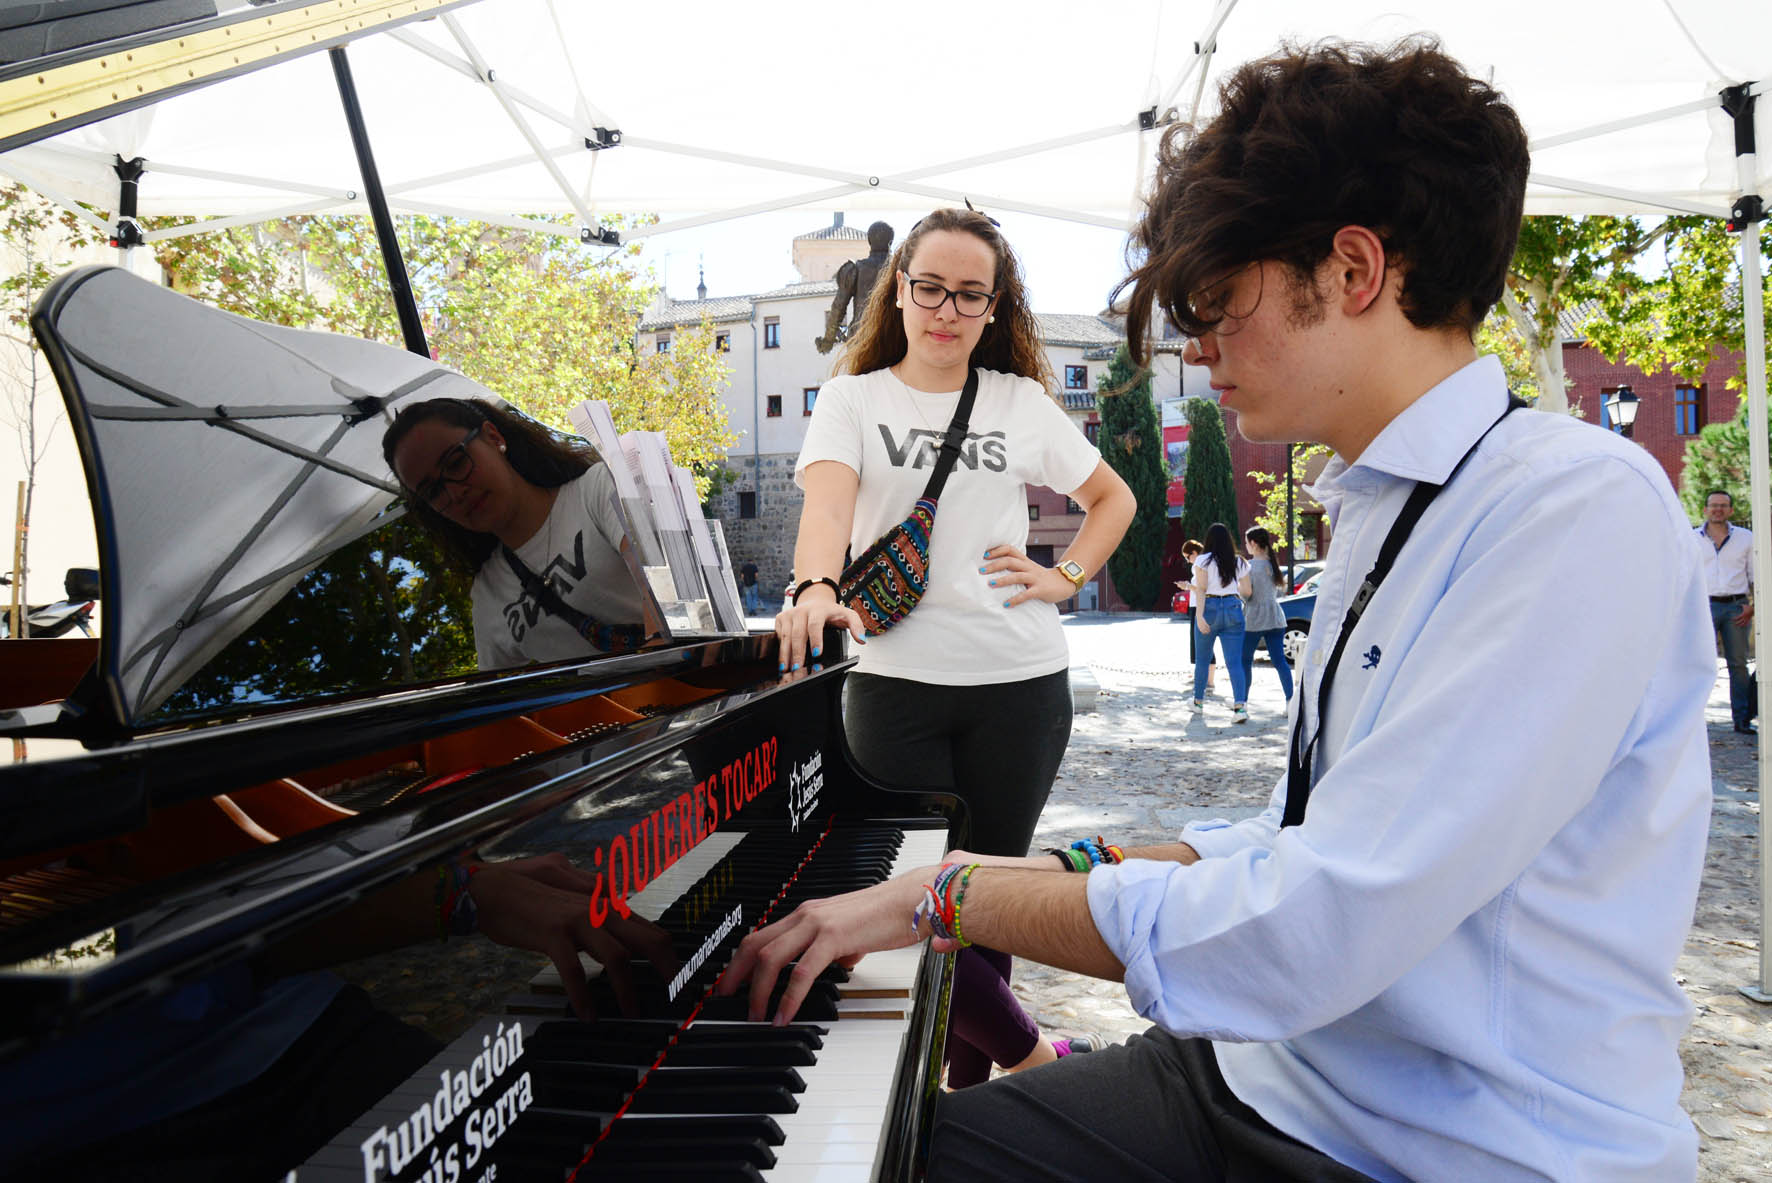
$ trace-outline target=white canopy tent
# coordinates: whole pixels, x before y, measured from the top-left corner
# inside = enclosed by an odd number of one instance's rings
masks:
[[[1424,31],[1510,96],[1534,141],[1528,213],[1686,212],[1746,218],[1741,259],[1747,338],[1756,583],[1772,579],[1763,304],[1753,196],[1772,192],[1772,6],[1715,0],[1620,0],[1605,7],[1505,0],[1479,5],[1410,0],[1382,11],[1348,0],[1115,0],[1086,7],[1050,0],[899,5],[884,19],[865,6],[784,2],[753,9],[684,0],[638,22],[633,8],[539,0],[291,0],[239,12],[234,22],[109,55],[74,54],[0,77],[0,172],[66,204],[119,209],[118,162],[140,157],[139,213],[212,215],[209,228],[303,212],[364,212],[364,186],[322,48],[345,41],[390,208],[528,224],[523,214],[571,212],[578,225],[545,230],[594,238],[610,213],[658,211],[646,235],[767,210],[924,208],[961,201],[1121,228],[1134,217],[1156,139],[1167,123],[1210,111],[1213,80],[1285,40],[1387,40]],[[1732,124],[1721,95],[1761,98],[1753,120]],[[1772,907],[1766,814],[1762,811],[1762,922]],[[1759,999],[1772,984],[1772,950],[1762,938]],[[1759,614],[1758,651],[1772,645],[1767,613]],[[1761,800],[1772,780],[1762,739]]]

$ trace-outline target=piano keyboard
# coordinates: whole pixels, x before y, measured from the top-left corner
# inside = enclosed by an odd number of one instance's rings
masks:
[[[521,1023],[522,1056],[475,1103],[484,1106],[526,1069],[533,1086],[533,1101],[486,1151],[501,1183],[632,1180],[682,1181],[767,1180],[776,1183],[857,1183],[874,1179],[883,1125],[900,1090],[894,1076],[905,1046],[924,945],[870,955],[850,972],[830,971],[809,996],[801,1020],[782,1028],[744,1021],[745,994],[707,1000],[693,1022],[683,1023],[767,904],[745,894],[752,877],[794,878],[771,917],[783,918],[800,899],[846,891],[938,861],[945,852],[946,831],[839,826],[799,872],[760,871],[780,864],[784,836],[769,830],[712,834],[628,901],[635,912],[670,929],[680,959],[686,959],[739,901],[744,921],[720,945],[674,1000],[665,999],[660,973],[636,964],[645,1012],[638,1018],[619,1018],[599,964],[582,954],[600,1018],[587,1023],[570,1019],[557,973],[551,966],[531,979],[529,993],[508,1000],[504,1030]],[[461,1071],[499,1037],[499,1020],[486,1019],[464,1034],[300,1169],[293,1183],[366,1178],[362,1146],[382,1129],[392,1134],[437,1092],[440,1073]],[[377,1179],[423,1180],[429,1149],[403,1171]],[[706,883],[732,886],[711,899],[696,897]],[[813,834],[786,839],[786,849],[812,844]],[[592,1158],[572,1173],[594,1142]],[[482,1176],[478,1165],[462,1178]]]

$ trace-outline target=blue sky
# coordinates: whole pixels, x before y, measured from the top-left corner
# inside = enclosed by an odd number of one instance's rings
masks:
[[[777,288],[797,278],[791,263],[791,240],[796,236],[830,225],[830,213],[807,210],[771,213],[647,238],[642,259],[652,266],[674,299],[695,298],[698,262],[705,265],[709,297],[741,295]],[[1039,312],[1090,314],[1102,309],[1113,286],[1125,274],[1124,233],[1029,215],[1005,213],[998,215],[1005,236],[1020,257],[1033,306]],[[887,211],[883,216],[902,236],[921,215],[910,211]],[[864,229],[877,215],[866,210],[846,214],[845,222]]]

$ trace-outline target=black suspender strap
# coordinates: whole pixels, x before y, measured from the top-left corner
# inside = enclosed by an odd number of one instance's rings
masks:
[[[969,429],[969,419],[974,405],[979,384],[978,372],[975,368],[969,370],[953,417],[944,436],[935,467],[922,495],[923,500],[938,501],[946,481],[959,457]]]
[[[1303,739],[1308,710],[1303,670],[1298,679],[1298,710],[1291,737],[1286,799],[1281,828],[1301,824],[1311,791],[1314,753],[1327,714],[1334,675],[1353,631],[1391,568],[1419,519],[1438,494],[1455,478],[1490,431],[1515,410],[1527,405],[1511,393],[1505,410],[1468,449],[1441,484],[1418,482],[1385,538],[1375,564],[1353,596],[1319,684],[1318,728],[1307,745]]]

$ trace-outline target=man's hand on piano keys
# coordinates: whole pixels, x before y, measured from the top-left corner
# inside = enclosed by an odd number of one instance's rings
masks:
[[[574,866],[565,856],[557,853],[530,858],[482,864],[469,883],[478,913],[477,930],[502,945],[544,953],[556,967],[574,1012],[583,1020],[595,1017],[585,972],[577,954],[582,950],[601,963],[623,1014],[640,1013],[630,963],[635,958],[650,960],[666,981],[680,968],[667,931],[638,915],[611,915],[601,928],[591,924],[588,905],[596,877]]]
[[[745,982],[750,982],[748,1019],[755,1022],[768,1018],[767,1004],[783,968],[795,963],[773,1021],[779,1026],[791,1022],[816,979],[829,965],[841,961],[851,966],[862,954],[914,945],[920,939],[912,932],[911,919],[938,867],[932,865],[849,894],[806,902],[784,919],[749,934],[718,981],[717,994],[734,995]]]

